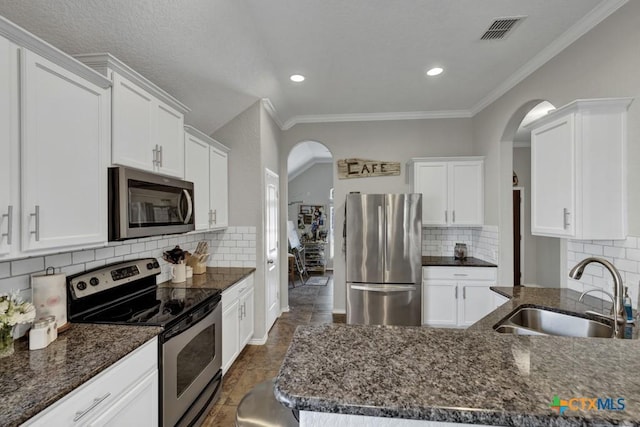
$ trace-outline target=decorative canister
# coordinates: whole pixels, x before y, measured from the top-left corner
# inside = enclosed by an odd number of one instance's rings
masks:
[[[467,245],[463,243],[456,243],[454,249],[454,257],[455,259],[464,260],[467,256]]]

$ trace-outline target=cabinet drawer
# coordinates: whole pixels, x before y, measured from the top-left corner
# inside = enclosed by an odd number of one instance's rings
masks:
[[[469,280],[496,280],[496,268],[492,267],[423,267],[423,280],[434,279],[454,280],[458,281]]]
[[[24,425],[33,426],[83,426],[88,421],[115,403],[126,390],[132,387],[144,376],[158,368],[158,340],[154,338],[69,394],[25,423]],[[85,415],[75,420],[79,414],[86,411]]]
[[[222,294],[222,304],[223,310],[237,299],[249,289],[247,288],[253,287],[253,274],[239,281],[225,290]]]

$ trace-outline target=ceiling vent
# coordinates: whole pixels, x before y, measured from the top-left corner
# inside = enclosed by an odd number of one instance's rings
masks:
[[[515,17],[508,17],[496,18],[486,31],[481,37],[481,40],[498,40],[506,38],[506,35],[522,21],[526,16],[517,16]]]

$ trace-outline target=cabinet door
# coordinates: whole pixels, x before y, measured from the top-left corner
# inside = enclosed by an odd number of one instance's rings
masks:
[[[459,226],[482,225],[484,212],[483,203],[484,186],[483,181],[483,161],[466,161],[464,162],[452,162],[449,166],[449,200],[450,204],[449,208],[450,212],[449,223],[454,226]]]
[[[448,192],[448,182],[447,163],[443,162],[429,162],[425,163],[416,163],[414,173],[414,192],[422,194],[422,226],[438,226],[447,225],[449,217],[447,202]]]
[[[222,333],[222,365],[223,373],[227,371],[239,353],[239,325],[241,312],[238,299],[234,299],[228,306],[223,306],[222,325],[223,330]]]
[[[120,396],[116,401],[111,403],[108,408],[98,415],[86,425],[90,427],[99,427],[106,426],[121,427],[125,426],[138,427],[155,427],[159,425],[158,422],[159,413],[158,408],[158,372],[155,370],[139,381],[129,390]]]
[[[127,166],[149,171],[154,171],[155,162],[154,151],[156,143],[151,133],[155,109],[155,99],[141,88],[114,72],[113,83],[113,117],[112,127],[113,131],[112,150],[112,163]]]
[[[106,153],[110,136],[109,119],[110,103],[109,92],[91,83],[31,52],[23,49],[22,74],[22,167],[21,172],[22,194],[22,251],[70,246],[105,243],[107,239],[107,168]]]
[[[195,230],[207,230],[210,226],[210,202],[209,187],[210,183],[209,170],[209,153],[210,145],[187,133],[185,133],[185,179],[194,183],[194,204],[195,226]]]
[[[575,232],[574,226],[575,200],[575,150],[574,115],[568,115],[532,131],[531,139],[532,143],[531,151],[532,169],[532,191],[531,195],[532,211],[531,223],[532,229],[532,234],[550,236],[573,236]]]
[[[423,282],[423,324],[431,326],[436,326],[455,327],[457,322],[458,302],[457,304],[458,292],[457,287],[455,282],[440,280],[427,280]]]
[[[458,285],[460,297],[459,302],[460,306],[459,311],[458,325],[464,327],[469,326],[476,322],[489,313],[494,310],[495,306],[494,293],[489,288],[494,283],[480,282],[459,282]]]
[[[0,259],[16,252],[18,247],[19,183],[19,110],[18,47],[0,36],[0,94],[0,122],[0,166]]]
[[[159,167],[156,169],[159,173],[176,177],[183,179],[185,175],[184,164],[184,120],[183,115],[166,105],[156,100],[155,108],[155,134],[154,141],[159,145],[158,162]]]
[[[210,207],[212,211],[212,228],[220,228],[228,226],[228,158],[226,153],[211,146],[210,151]]]
[[[249,287],[240,297],[240,303],[242,314],[242,319],[240,325],[240,352],[252,337],[254,332],[254,287]]]

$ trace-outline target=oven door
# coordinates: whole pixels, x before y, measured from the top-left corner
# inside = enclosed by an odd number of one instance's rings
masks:
[[[198,399],[221,368],[222,359],[221,303],[210,303],[205,307],[197,310],[188,318],[165,332],[166,336],[162,349],[162,398],[163,426],[174,426],[196,401],[209,400],[207,399]]]

